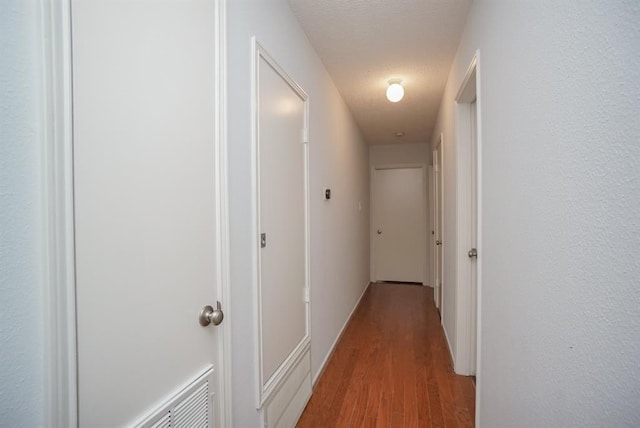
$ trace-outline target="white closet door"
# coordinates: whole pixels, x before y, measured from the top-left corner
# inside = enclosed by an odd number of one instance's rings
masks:
[[[214,0],[132,1],[121,0],[75,1],[72,6],[73,49],[75,216],[77,247],[77,296],[79,383],[79,422],[82,427],[112,427],[133,425],[160,408],[164,413],[156,416],[169,426],[215,426],[214,405],[217,329],[199,325],[198,314],[204,305],[216,305],[216,271],[214,127],[215,37]],[[183,389],[192,384],[193,391]]]
[[[260,233],[265,235],[266,245],[260,249],[260,267],[263,382],[267,382],[286,359],[307,336],[307,304],[304,298],[306,283],[306,210],[305,145],[303,139],[305,124],[305,101],[283,76],[266,61],[264,57],[259,56],[258,94],[259,98],[259,175]]]

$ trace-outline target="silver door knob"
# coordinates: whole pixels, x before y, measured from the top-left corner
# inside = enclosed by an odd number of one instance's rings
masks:
[[[469,250],[468,255],[469,258],[477,258],[477,249],[475,248],[471,248],[473,249]]]
[[[442,241],[438,240],[436,240],[435,244],[439,246],[440,245],[442,245]]]
[[[224,315],[219,301],[217,301],[217,306],[215,310],[211,305],[204,306],[200,313],[199,318],[200,325],[205,326],[212,324],[217,326],[223,321]]]
[[[377,232],[378,235],[382,234],[382,230],[380,229],[378,229]]]

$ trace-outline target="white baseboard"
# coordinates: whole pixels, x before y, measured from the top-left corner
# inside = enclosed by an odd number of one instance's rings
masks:
[[[453,365],[455,366],[455,360],[454,355],[452,351],[451,343],[444,324],[444,319],[443,321],[442,319],[441,324],[444,334],[451,359]]]
[[[314,388],[319,379],[323,373],[329,360],[333,354],[336,346],[342,337],[343,334],[346,327],[350,321],[359,305],[364,295],[373,281],[370,281],[364,288],[364,289],[346,320],[342,326],[336,338],[332,344],[317,373],[314,375],[312,383]]]

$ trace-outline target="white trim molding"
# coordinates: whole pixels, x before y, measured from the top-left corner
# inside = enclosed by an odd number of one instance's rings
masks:
[[[40,21],[42,41],[41,65],[43,78],[41,88],[43,96],[42,111],[43,127],[41,140],[43,157],[42,168],[43,204],[42,208],[44,261],[43,278],[44,313],[43,322],[45,353],[44,424],[53,427],[77,427],[77,372],[76,339],[74,217],[73,194],[72,82],[70,0],[40,0]]]
[[[230,272],[230,246],[228,172],[227,105],[226,5],[228,0],[216,0],[215,7],[216,40],[215,51],[215,61],[216,79],[214,83],[216,97],[215,104],[215,144],[216,222],[217,294],[223,306],[226,317],[224,322],[218,327],[219,337],[218,342],[217,375],[218,407],[219,420],[223,427],[232,427],[232,374],[231,331],[232,322],[231,305]]]
[[[478,252],[476,273],[477,277],[476,282],[476,344],[475,361],[476,383],[476,400],[475,407],[476,411],[475,418],[476,424],[480,426],[480,407],[481,401],[480,386],[482,381],[481,366],[482,320],[482,302],[483,288],[482,284],[483,248],[483,201],[483,168],[482,155],[483,151],[482,104],[480,50],[477,50],[475,55],[476,63],[476,133],[476,171],[477,189],[476,193],[477,213],[477,240],[476,247]]]

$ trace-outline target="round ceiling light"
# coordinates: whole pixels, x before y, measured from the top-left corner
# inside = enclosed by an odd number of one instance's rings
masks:
[[[402,85],[400,80],[389,80],[389,86],[386,92],[386,96],[388,100],[395,103],[399,101],[403,98],[404,94],[404,89]]]

